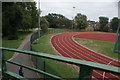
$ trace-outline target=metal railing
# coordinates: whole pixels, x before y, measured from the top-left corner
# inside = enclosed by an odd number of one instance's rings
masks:
[[[53,55],[49,54],[41,53],[30,51],[23,50],[10,48],[0,47],[0,49],[4,51],[4,50],[9,51],[11,51],[25,54],[35,56],[49,59],[63,62],[76,65],[79,66],[80,66],[79,79],[80,80],[84,79],[86,76],[89,76],[89,79],[93,78],[92,77],[92,71],[94,70],[98,70],[111,73],[113,74],[120,75],[120,72],[117,70],[120,69],[119,67],[115,67],[107,65],[96,63],[85,61],[76,59],[68,58],[66,57]],[[26,79],[18,75],[8,71],[7,72],[6,63],[10,63],[16,65],[21,66],[28,69],[44,75],[47,76],[48,76],[55,79],[59,80],[63,80],[62,78],[51,74],[37,69],[21,64],[16,62],[5,60],[4,61],[4,56],[3,54],[2,62],[3,66],[2,64],[3,80],[6,76],[7,75],[17,78],[21,80]]]
[[[76,65],[79,66],[80,66],[79,79],[80,80],[81,80],[87,76],[89,76],[89,79],[93,78],[92,77],[92,71],[94,70],[98,70],[111,73],[115,74],[120,75],[120,72],[118,70],[120,69],[119,67],[115,67],[107,65],[96,63],[85,61],[74,59],[65,57],[52,55],[43,53],[34,52],[30,51],[22,50],[17,49],[9,48],[0,47],[0,51],[1,50],[5,51],[4,50],[10,51],[17,52],[30,55],[38,57],[50,59],[63,62]],[[18,75],[14,73],[8,71],[6,67],[6,63],[9,63],[23,67],[36,72],[42,74],[46,76],[48,76],[55,79],[62,80],[63,80],[62,78],[51,74],[38,69],[27,66],[16,62],[5,60],[3,52],[2,54],[1,52],[2,56],[1,55],[2,63],[2,77],[3,75],[2,79],[6,78],[7,76],[8,78],[8,75],[13,77],[16,78],[21,79],[19,80],[24,80],[25,78]],[[34,32],[36,33],[33,33],[30,39],[30,47],[32,51],[32,45],[34,41],[38,38],[38,32]],[[52,30],[51,32],[53,32]]]

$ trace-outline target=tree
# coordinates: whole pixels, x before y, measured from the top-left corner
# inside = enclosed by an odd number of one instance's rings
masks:
[[[103,31],[108,32],[109,28],[108,22],[109,18],[107,17],[99,17],[99,25],[100,31]]]
[[[47,32],[49,26],[49,22],[43,17],[41,17],[40,21],[40,25],[43,32]]]
[[[2,27],[3,31],[2,29],[3,33],[3,36],[8,36],[9,34],[9,38],[7,39],[18,39],[17,32],[18,28],[20,25],[22,21],[22,17],[23,19],[22,14],[22,13],[20,9],[16,4],[17,3],[9,2],[11,3],[5,2],[3,2],[2,5],[2,13],[3,11],[2,16],[3,17],[2,20],[3,26],[2,24],[3,28]]]
[[[21,8],[23,16],[23,19],[21,24],[20,29],[22,29],[26,31],[26,30],[31,29],[37,27],[38,21],[38,12],[36,7],[36,3],[34,2],[25,2],[21,3],[17,3],[17,5]]]
[[[51,13],[51,15],[49,12],[49,14],[45,16],[46,20],[49,22],[50,26],[50,28],[67,28],[71,27],[71,24],[72,22],[64,16],[60,14]]]
[[[75,17],[75,28],[80,29],[85,29],[87,26],[87,16],[80,13],[78,13]]]
[[[110,23],[110,27],[114,33],[115,32],[116,32],[118,27],[119,21],[118,17],[113,17],[113,18]]]
[[[19,29],[21,29],[26,30],[31,29],[35,27],[37,27],[37,22],[38,24],[37,19],[38,21],[37,16],[38,16],[36,7],[36,3],[34,2],[8,2],[10,3],[6,2],[3,2],[2,5],[2,18],[3,16],[2,21],[3,24],[2,25],[3,36],[8,36],[10,40],[11,39],[17,39],[18,37],[17,33]]]

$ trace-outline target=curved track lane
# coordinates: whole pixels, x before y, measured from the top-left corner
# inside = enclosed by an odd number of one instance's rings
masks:
[[[98,40],[109,41],[114,42],[115,38],[115,34],[113,33],[99,33],[83,32],[73,32],[71,33],[65,33],[53,36],[51,40],[51,42],[53,46],[62,56],[67,57],[83,60],[88,61],[104,64],[107,64],[108,65],[120,67],[120,62],[117,61],[110,58],[97,53],[79,44],[73,40],[73,37],[80,38],[91,39]],[[111,80],[115,79],[116,80],[120,80],[120,76],[115,75],[108,73],[100,71],[94,70],[93,72],[93,76],[97,78],[98,79],[107,80]]]

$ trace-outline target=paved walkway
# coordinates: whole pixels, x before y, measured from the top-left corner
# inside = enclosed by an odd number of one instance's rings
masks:
[[[10,60],[10,61],[14,61],[25,65],[33,67],[33,64],[31,60],[31,56],[29,55],[24,54],[20,53],[15,53],[14,55]],[[30,42],[29,41],[32,34],[32,33],[28,35],[24,40],[18,49],[29,50],[30,50]],[[39,76],[37,75],[38,74],[33,71],[31,71],[27,69],[23,68],[24,76],[27,78],[39,78]],[[20,67],[12,64],[8,63],[7,64],[7,69],[10,71],[18,74],[19,68]],[[34,31],[33,30],[33,32],[34,32]]]

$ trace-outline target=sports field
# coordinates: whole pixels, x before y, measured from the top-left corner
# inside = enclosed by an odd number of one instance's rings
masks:
[[[120,62],[117,61],[106,56],[102,55],[87,48],[79,44],[76,41],[75,42],[73,38],[75,37],[76,38],[93,39],[96,40],[108,41],[113,42],[115,41],[115,36],[117,36],[113,33],[100,33],[84,32],[74,32],[70,33],[64,33],[57,35],[53,36],[51,40],[51,42],[54,48],[63,56],[77,59],[88,61],[99,63],[108,65],[120,67]],[[103,72],[99,71],[95,71],[94,69],[93,74],[93,76],[99,79],[113,79],[120,80],[120,77],[119,76],[108,73]]]

